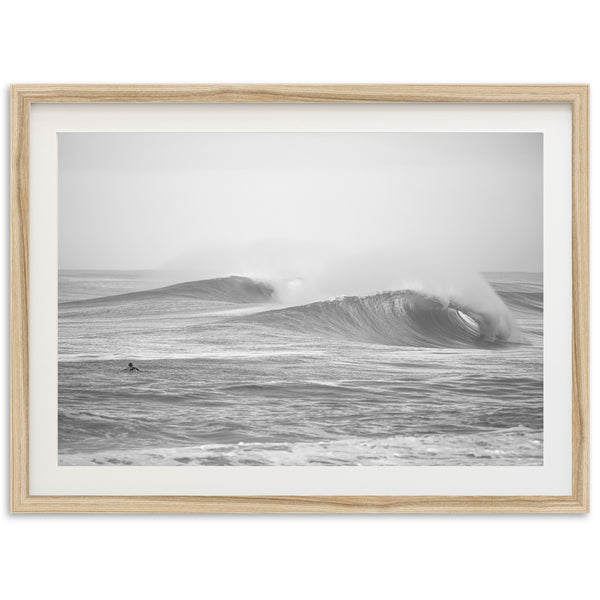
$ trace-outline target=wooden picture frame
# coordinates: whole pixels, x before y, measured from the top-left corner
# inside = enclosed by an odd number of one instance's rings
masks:
[[[580,513],[589,511],[589,211],[588,189],[589,169],[589,90],[587,85],[243,85],[13,85],[11,91],[11,455],[12,512],[18,513],[104,512],[111,513],[411,513]],[[40,496],[30,494],[29,427],[29,313],[30,271],[29,267],[30,111],[33,103],[411,103],[569,103],[572,111],[572,495],[558,496]]]

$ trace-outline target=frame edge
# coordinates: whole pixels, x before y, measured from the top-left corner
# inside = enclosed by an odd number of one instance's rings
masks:
[[[26,507],[29,496],[29,314],[28,309],[29,289],[29,104],[23,90],[16,86],[11,86],[11,125],[10,221],[11,225],[10,246],[11,263],[10,278],[11,282],[10,337],[11,359],[10,363],[11,381],[11,511],[16,512]]]
[[[581,506],[582,512],[589,512],[590,506],[590,418],[589,395],[589,309],[590,294],[589,275],[589,86],[577,86],[575,98],[572,103],[572,312],[572,495]]]

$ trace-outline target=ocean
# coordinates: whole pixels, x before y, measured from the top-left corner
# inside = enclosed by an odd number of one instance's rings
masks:
[[[59,271],[58,451],[59,465],[387,465],[408,466],[543,465],[543,282],[541,273],[487,273],[482,276],[491,288],[486,305],[468,297],[444,297],[421,288],[388,290],[365,295],[328,298],[302,303],[284,302],[274,283],[236,276],[197,281],[178,281],[176,274],[142,271]],[[131,361],[140,371],[126,369]]]

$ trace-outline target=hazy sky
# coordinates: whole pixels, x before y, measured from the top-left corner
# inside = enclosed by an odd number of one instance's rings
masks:
[[[480,270],[542,270],[542,135],[534,133],[67,133],[59,134],[59,267],[63,269],[134,269],[181,268],[196,270],[198,277],[229,274],[246,259],[286,264],[291,274],[301,257],[368,253],[375,250],[390,253],[439,255],[466,262]]]

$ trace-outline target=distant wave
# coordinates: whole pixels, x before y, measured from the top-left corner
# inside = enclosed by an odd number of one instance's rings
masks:
[[[61,307],[96,306],[117,303],[143,301],[150,301],[158,299],[185,298],[235,303],[262,303],[274,300],[275,292],[271,285],[245,277],[235,276],[226,277],[197,281],[191,281],[145,291],[141,291],[84,300],[61,303]]]
[[[271,327],[371,343],[390,345],[418,347],[494,347],[509,343],[521,343],[523,339],[516,322],[507,308],[500,302],[492,312],[485,313],[451,301],[446,303],[436,297],[411,290],[394,291],[365,296],[352,296],[263,312],[237,318]]]
[[[528,292],[506,291],[497,292],[501,299],[505,302],[507,306],[513,310],[526,313],[538,313],[543,311],[543,292]]]

